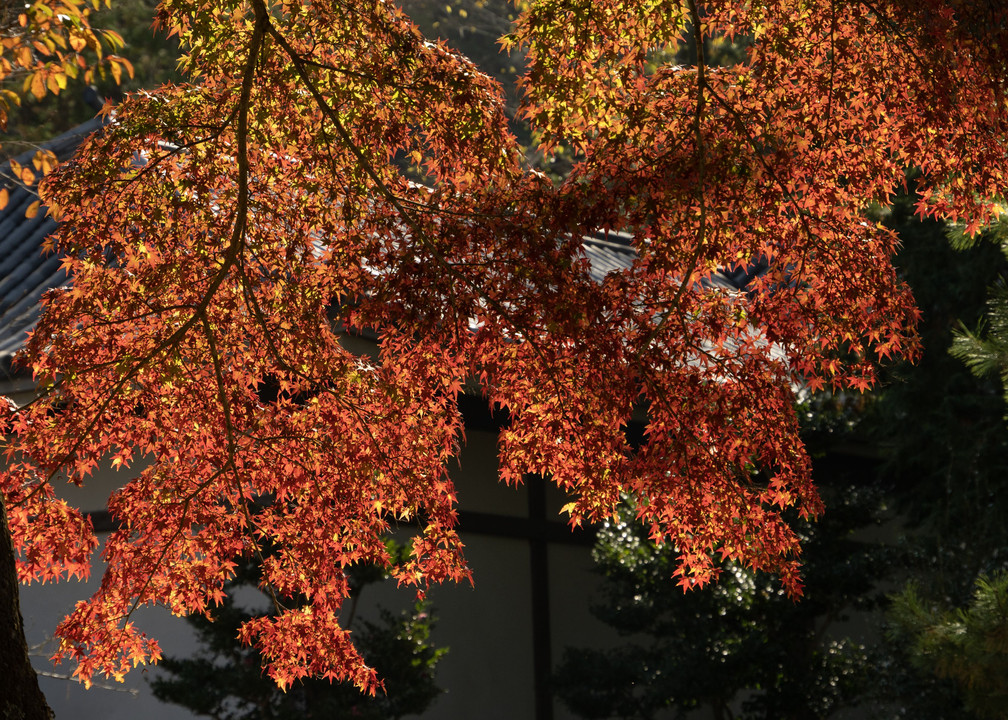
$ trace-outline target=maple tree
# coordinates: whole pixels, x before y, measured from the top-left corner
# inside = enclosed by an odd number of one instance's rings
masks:
[[[8,467],[0,477],[23,581],[86,574],[96,541],[86,519],[55,497],[54,480],[82,483],[100,462],[144,467],[108,503],[119,524],[102,551],[108,565],[99,590],[59,626],[59,657],[72,659],[82,681],[159,658],[159,646],[130,623],[132,608],[156,601],[181,614],[209,612],[242,558],[258,557],[277,613],[243,624],[281,688],[306,675],[348,679],[372,693],[379,684],[338,622],[351,565],[375,562],[421,592],[432,583],[470,578],[456,527],[455,492],[445,468],[464,439],[456,395],[476,391],[510,417],[500,437],[500,478],[512,485],[531,472],[547,475],[573,498],[566,509],[575,524],[612,517],[625,494],[652,538],[678,548],[678,581],[685,589],[715,580],[719,559],[778,574],[789,594],[800,595],[799,542],[780,513],[793,506],[806,518],[822,511],[792,409],[795,386],[868,388],[878,359],[916,353],[913,301],[890,265],[896,236],[862,214],[867,204],[885,204],[911,164],[921,167],[919,212],[966,219],[972,231],[993,217],[1006,166],[1005,4],[800,1],[743,2],[551,0],[521,3],[514,30],[501,41],[527,54],[521,110],[544,157],[562,147],[574,156],[571,173],[556,184],[533,170],[507,125],[502,90],[464,57],[424,38],[400,8],[390,2],[163,0],[156,21],[181,39],[188,82],[130,96],[104,129],[43,184],[43,196],[61,225],[52,242],[75,282],[52,294],[24,355],[41,387],[38,401],[6,413]],[[593,280],[580,239],[598,228],[628,233],[638,256],[632,266]],[[746,60],[729,67],[708,67],[703,40],[715,37],[746,39]],[[381,537],[405,519],[420,524],[408,562],[392,562]],[[739,293],[705,278],[757,264],[768,268]],[[375,334],[379,356],[358,356],[340,345],[343,334]],[[624,432],[635,410],[646,415],[646,438],[633,448]],[[685,66],[667,61],[683,43],[693,44],[696,63]]]

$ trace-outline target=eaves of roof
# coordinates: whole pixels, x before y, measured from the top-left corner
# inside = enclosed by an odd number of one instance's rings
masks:
[[[35,192],[9,181],[6,187],[9,194],[8,204],[0,213],[0,381],[10,380],[27,373],[12,364],[14,354],[23,344],[29,331],[34,328],[41,314],[40,300],[43,294],[50,289],[66,284],[69,279],[62,269],[59,257],[53,254],[44,254],[42,250],[44,238],[55,229],[56,223],[42,210],[29,219],[25,214],[29,205],[37,199]],[[102,118],[95,118],[45,143],[41,147],[54,153],[60,161],[70,158],[84,138],[102,126]],[[36,149],[30,149],[14,159],[23,166],[31,167]]]

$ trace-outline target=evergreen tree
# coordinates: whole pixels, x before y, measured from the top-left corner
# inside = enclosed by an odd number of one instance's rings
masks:
[[[878,440],[885,459],[882,476],[889,485],[897,509],[907,520],[914,551],[905,561],[912,575],[928,578],[920,583],[922,592],[960,604],[968,600],[978,574],[994,572],[1001,566],[1008,543],[1008,529],[1003,522],[1008,506],[1005,484],[1008,473],[1008,435],[1001,387],[996,376],[978,377],[949,352],[963,346],[955,334],[960,327],[978,327],[987,307],[989,288],[1008,276],[1008,265],[996,242],[977,242],[957,250],[948,243],[949,225],[921,220],[913,215],[912,198],[900,198],[883,220],[899,232],[902,245],[896,264],[911,287],[922,316],[919,328],[924,352],[916,365],[898,365],[890,374],[872,408],[867,427]]]
[[[1008,406],[1008,285],[1004,276],[999,276],[989,287],[984,317],[973,331],[963,324],[956,332],[950,352],[953,356],[963,361],[977,377],[998,376],[1003,387],[1005,401]],[[978,241],[987,241],[998,247],[1003,254],[1008,256],[1008,220],[1003,215],[1000,221],[975,238],[955,233],[952,237],[953,245],[965,249],[975,246]]]
[[[976,580],[973,598],[966,608],[951,610],[927,604],[913,585],[908,586],[896,599],[891,615],[893,622],[893,636],[911,649],[911,657],[918,668],[953,682],[965,695],[967,706],[978,715],[987,718],[1008,718],[1008,574],[1000,573],[992,577],[982,576]]]
[[[732,563],[722,563],[719,583],[705,591],[684,593],[673,580],[677,551],[669,545],[654,547],[627,509],[626,517],[602,526],[593,555],[603,579],[602,599],[592,612],[626,639],[617,649],[568,648],[555,678],[556,693],[573,712],[586,719],[619,718],[647,720],[672,710],[678,718],[704,707],[716,720],[751,718],[810,720],[825,717],[838,708],[856,705],[867,692],[869,657],[861,643],[831,635],[834,625],[847,619],[850,610],[870,608],[874,601],[873,583],[886,573],[886,557],[852,536],[852,530],[877,520],[881,498],[871,488],[850,484],[832,488],[830,509],[818,523],[796,522],[805,547],[805,595],[799,604],[787,598],[773,578],[747,571]],[[853,463],[846,468],[847,479],[865,469]]]
[[[885,462],[881,471],[893,506],[906,523],[906,534],[900,547],[903,591],[893,596],[889,637],[880,640],[879,662],[874,672],[879,716],[945,719],[977,717],[976,705],[950,675],[930,672],[931,661],[921,655],[929,631],[920,607],[947,618],[954,608],[970,605],[975,579],[1003,568],[1008,544],[1008,530],[1002,521],[1008,509],[1008,430],[998,377],[973,375],[961,360],[980,349],[993,338],[983,328],[997,329],[996,319],[980,320],[996,306],[996,289],[1008,275],[1008,265],[999,248],[1004,222],[981,235],[995,242],[947,241],[957,233],[947,225],[914,217],[911,197],[902,197],[884,213],[883,221],[900,233],[902,247],[897,262],[922,311],[921,332],[923,352],[916,366],[897,366],[871,404],[870,418],[863,425],[878,440]],[[979,332],[965,333],[967,327],[979,328]],[[987,288],[995,288],[993,301]]]

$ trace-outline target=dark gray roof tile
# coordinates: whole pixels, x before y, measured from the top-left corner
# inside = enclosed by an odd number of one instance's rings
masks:
[[[33,218],[26,218],[25,212],[29,205],[37,199],[36,195],[22,187],[8,184],[9,200],[7,205],[0,213],[0,380],[24,374],[26,370],[12,366],[13,355],[23,344],[29,331],[34,327],[40,316],[40,299],[47,290],[65,284],[68,279],[57,256],[43,253],[43,241],[56,227],[55,222],[47,216],[43,207]],[[74,128],[41,146],[51,151],[61,160],[68,159],[86,136],[101,127],[102,120],[97,118]],[[36,150],[29,150],[14,159],[21,164],[30,168]]]

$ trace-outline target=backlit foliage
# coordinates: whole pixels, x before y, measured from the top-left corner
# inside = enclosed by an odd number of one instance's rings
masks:
[[[103,7],[100,0],[38,0],[33,3],[18,4],[9,1],[0,8],[0,130],[7,130],[8,116],[14,106],[20,105],[22,97],[30,96],[38,100],[50,93],[57,95],[66,88],[69,80],[81,77],[89,84],[95,76],[110,77],[118,84],[125,73],[132,77],[132,64],[124,58],[107,51],[122,48],[122,38],[115,32],[90,27],[91,12]],[[31,168],[11,161],[9,171],[0,172],[9,181],[31,187],[58,162],[52,152],[37,150]],[[8,190],[0,187],[0,209],[8,203]],[[31,218],[37,213],[39,205],[33,203],[28,212]]]
[[[794,387],[868,388],[878,359],[915,354],[915,309],[890,262],[896,237],[861,214],[867,203],[885,204],[911,164],[923,168],[921,211],[965,219],[972,229],[990,218],[1006,167],[1005,20],[1003,4],[799,1],[746,2],[547,0],[521,3],[504,48],[521,47],[528,60],[521,109],[546,157],[558,147],[573,151],[573,170],[558,184],[531,170],[507,124],[502,89],[465,58],[424,37],[395,4],[371,0],[163,0],[156,21],[182,40],[187,83],[131,96],[116,110],[108,127],[44,183],[43,196],[62,223],[52,242],[75,279],[72,288],[52,292],[25,356],[44,392],[39,401],[10,414],[9,468],[1,478],[26,581],[84,571],[94,538],[78,514],[53,500],[53,481],[85,482],[98,463],[149,463],[109,501],[120,526],[104,547],[108,567],[100,589],[60,626],[60,657],[72,659],[85,682],[96,672],[117,676],[160,655],[159,647],[129,622],[134,606],[157,602],[177,613],[207,613],[240,560],[277,546],[263,562],[264,584],[278,611],[242,626],[282,688],[309,674],[349,680],[372,692],[379,684],[338,622],[350,565],[382,563],[405,585],[469,580],[456,527],[456,492],[446,470],[464,439],[456,398],[464,385],[510,413],[499,444],[502,481],[515,485],[528,473],[546,474],[569,493],[572,523],[601,521],[628,495],[651,536],[679,549],[676,575],[684,588],[708,584],[723,561],[777,573],[789,594],[800,595],[798,538],[779,513],[793,506],[805,517],[822,511],[793,411]],[[580,238],[599,227],[630,234],[638,255],[632,267],[592,280]],[[725,68],[707,65],[704,39],[748,38],[745,60]],[[405,519],[419,523],[410,560],[393,563],[380,538]],[[714,272],[760,263],[770,266],[741,293],[703,283]],[[342,333],[376,335],[379,356],[358,356],[340,345]],[[632,449],[623,431],[635,411],[647,417],[644,443]],[[698,61],[686,67],[662,61],[690,43]]]

